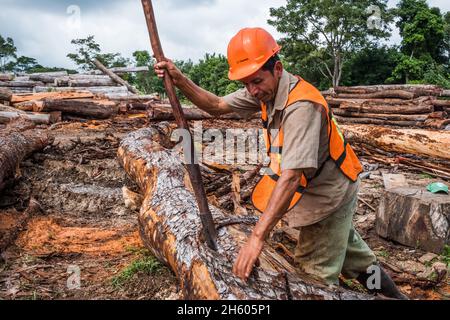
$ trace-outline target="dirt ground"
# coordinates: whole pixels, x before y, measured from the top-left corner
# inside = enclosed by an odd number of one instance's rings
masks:
[[[125,207],[123,197],[123,187],[138,193],[136,185],[130,181],[116,159],[116,152],[121,138],[128,132],[148,125],[144,118],[135,117],[83,123],[64,123],[53,126],[51,130],[55,140],[51,146],[27,159],[20,165],[20,176],[1,193],[0,200],[0,299],[180,299],[181,295],[172,272],[156,260],[149,251],[144,248],[137,230],[137,209]],[[404,293],[413,299],[449,299],[450,295],[448,277],[437,278],[432,266],[434,262],[445,259],[442,255],[422,264],[418,259],[426,253],[420,250],[406,247],[381,239],[374,231],[375,213],[383,188],[382,173],[397,171],[394,167],[373,167],[370,176],[363,181],[360,193],[361,200],[354,219],[356,227]],[[258,126],[260,121],[242,122],[214,120],[203,122],[203,129]],[[424,186],[432,180],[418,173],[407,172],[406,176],[410,184]],[[359,290],[353,282],[343,284]],[[292,248],[296,243],[291,243],[286,246]]]

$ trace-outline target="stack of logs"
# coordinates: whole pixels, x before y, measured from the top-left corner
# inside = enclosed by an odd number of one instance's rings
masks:
[[[65,71],[27,74],[17,76],[13,74],[0,74],[0,88],[7,88],[14,93],[37,93],[53,91],[62,92],[77,90],[86,90],[91,92],[104,94],[110,97],[121,97],[126,96],[130,93],[127,87],[116,82],[109,76],[98,70],[92,72],[83,74],[69,74]],[[109,70],[116,74],[120,74],[140,72],[144,72],[149,71],[147,67],[125,67],[123,68],[111,68]]]
[[[324,93],[329,104],[333,109],[333,113],[338,122],[344,124],[372,124],[386,126],[411,127],[439,129],[443,129],[450,124],[449,114],[450,112],[450,90],[445,90],[433,85],[379,85],[375,86],[339,87],[332,92]]]

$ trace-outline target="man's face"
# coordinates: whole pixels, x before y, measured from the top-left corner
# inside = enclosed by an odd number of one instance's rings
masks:
[[[241,80],[240,80],[245,86],[251,95],[256,98],[265,103],[272,102],[274,101],[277,93],[279,80],[281,77],[283,69],[281,62],[278,61],[275,66],[273,74],[270,71],[266,71],[261,69],[249,76]]]

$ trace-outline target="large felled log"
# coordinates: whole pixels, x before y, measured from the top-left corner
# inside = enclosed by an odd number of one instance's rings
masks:
[[[38,101],[33,104],[33,111],[38,112],[44,112],[59,111],[68,114],[97,119],[107,119],[118,113],[118,107],[116,103],[108,100],[77,99],[66,100],[64,99],[45,99],[42,101]]]
[[[71,87],[86,87],[107,86],[115,86],[116,84],[114,81],[108,78],[109,79],[77,79],[69,80],[68,82],[68,86]]]
[[[71,92],[45,92],[28,94],[16,95],[11,96],[11,103],[18,107],[20,103],[41,100],[46,98],[59,99],[77,99],[88,98],[92,98],[95,96],[91,92],[87,91],[75,91]]]
[[[337,116],[338,115],[334,116],[337,121],[342,124],[367,124],[384,126],[388,126],[411,127],[419,127],[421,126],[421,122],[417,121],[401,121],[387,120],[367,118],[362,117],[356,118]]]
[[[231,270],[239,249],[250,232],[248,225],[255,222],[255,217],[230,217],[214,206],[210,206],[218,230],[217,251],[210,250],[201,236],[201,223],[194,195],[188,190],[185,184],[187,174],[179,154],[174,150],[167,149],[157,142],[164,140],[158,132],[164,129],[147,128],[129,134],[122,142],[118,151],[119,161],[133,180],[137,183],[144,195],[144,199],[139,215],[139,228],[144,243],[157,257],[171,268],[178,278],[185,299],[345,299],[364,299],[368,296],[338,288],[332,289],[304,275],[298,274],[288,262],[270,246],[265,246],[260,257],[260,266],[255,269],[247,285],[233,275]]]
[[[131,92],[135,94],[139,94],[139,91],[128,83],[128,82],[121,78],[113,72],[106,68],[99,60],[95,59],[94,58],[93,62],[97,68],[110,77],[113,81],[122,86],[125,86]]]
[[[364,113],[354,112],[343,109],[333,109],[333,114],[338,116],[347,117],[361,118],[378,119],[382,120],[401,121],[405,121],[422,122],[428,119],[430,115],[422,114],[415,115],[393,114],[380,114]]]
[[[374,147],[388,152],[408,154],[413,154],[419,156],[425,156],[439,159],[450,160],[450,131],[433,131],[421,129],[394,129],[377,126],[367,125],[342,125],[341,127],[345,133],[346,138],[351,142],[355,142],[363,144],[368,144]]]
[[[386,91],[399,90],[413,92],[417,98],[418,96],[435,95],[441,95],[443,90],[439,87],[434,85],[373,85],[371,86],[366,86],[344,87],[337,87],[335,90],[336,93],[365,94],[373,93],[382,91]]]
[[[0,88],[0,101],[11,101],[12,96],[13,94],[11,90],[7,88]]]
[[[109,68],[110,71],[115,73],[116,74],[136,73],[144,72],[148,72],[149,70],[149,68],[145,66],[141,66],[143,67],[117,67]],[[94,70],[86,73],[86,74],[93,75],[99,75],[103,74],[103,72],[99,70]]]
[[[101,94],[107,96],[113,95],[114,96],[128,96],[130,91],[125,87],[109,87],[111,86],[103,87],[105,86],[99,87],[47,87],[39,86],[34,88],[35,93],[48,92],[63,92],[84,91],[88,91],[94,94]]]
[[[76,81],[82,80],[85,81],[89,81],[96,82],[96,81],[108,83],[107,86],[111,85],[113,86],[117,85],[112,81],[109,76],[101,75],[90,75],[80,74],[76,74],[74,75],[66,76],[62,77],[58,77],[54,80],[54,84],[55,86],[64,87],[70,86],[69,83],[71,81],[75,81],[75,85],[72,86],[82,86],[80,85],[76,85]]]
[[[359,99],[363,99],[386,98],[394,98],[407,100],[409,99],[413,99],[415,96],[415,94],[411,92],[400,90],[384,90],[386,91],[382,91],[371,93],[359,94],[345,93],[341,93],[336,96],[336,98],[340,98]]]
[[[4,73],[5,74],[0,74],[0,81],[10,81],[14,79],[14,74]]]
[[[29,79],[35,81],[40,81],[46,83],[54,83],[55,79],[59,77],[67,76],[68,75],[67,71],[57,71],[59,72],[55,72],[39,73],[29,74]]]
[[[0,81],[0,87],[18,87],[23,88],[21,87],[28,88],[32,88],[36,86],[43,86],[44,84],[43,82],[37,81],[20,81],[14,80],[16,81]]]
[[[443,251],[445,245],[450,245],[450,195],[445,195],[432,194],[424,189],[402,187],[388,190],[386,190],[381,200],[376,220],[376,231],[381,236],[411,247],[418,248],[439,254]]]
[[[349,102],[343,102],[339,108],[347,111],[354,112],[363,113],[386,114],[415,114],[430,113],[434,111],[433,105],[425,103],[421,104],[398,105],[382,104],[377,104],[370,102],[365,102],[361,104]]]
[[[42,130],[34,129],[32,124],[22,119],[19,120],[11,122],[6,128],[0,131],[0,190],[3,190],[6,180],[14,176],[21,161],[36,151],[43,149],[51,141],[46,130]]]
[[[0,111],[0,123],[8,123],[15,119],[20,118],[24,118],[36,124],[49,124],[61,121],[61,114],[55,114],[57,113],[52,114],[30,113],[15,112],[9,111]]]

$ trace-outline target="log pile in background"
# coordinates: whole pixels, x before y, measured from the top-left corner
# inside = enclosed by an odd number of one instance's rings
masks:
[[[82,74],[69,74],[65,71],[50,72],[18,75],[10,74],[0,74],[0,90],[5,88],[9,89],[12,93],[18,94],[25,93],[31,93],[54,92],[52,91],[62,92],[78,90],[84,90],[89,91],[95,94],[102,94],[108,97],[125,97],[131,94],[135,94],[138,92],[134,90],[130,86],[123,83],[118,83],[117,78],[114,80],[115,73],[122,74],[148,71],[148,67],[127,67],[125,68],[116,68],[106,69],[107,73],[103,70],[97,70]]]
[[[336,88],[334,92],[330,91],[325,92],[324,95],[332,109],[335,116],[339,123],[348,124],[371,124],[385,126],[412,127],[438,129],[443,129],[450,124],[450,92],[433,85],[377,85],[375,86],[343,87]]]

